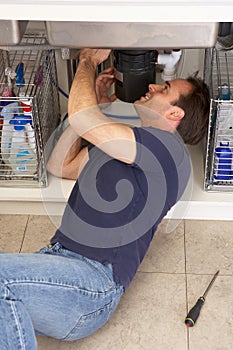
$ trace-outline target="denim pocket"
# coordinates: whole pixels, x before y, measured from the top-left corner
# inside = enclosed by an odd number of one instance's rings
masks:
[[[75,326],[71,331],[63,340],[66,340],[71,341],[80,339],[85,337],[91,334],[96,331],[107,322],[107,321],[111,315],[115,308],[113,307],[114,303],[112,300],[111,302],[107,304],[102,308],[99,309],[94,312],[84,315],[82,315]]]

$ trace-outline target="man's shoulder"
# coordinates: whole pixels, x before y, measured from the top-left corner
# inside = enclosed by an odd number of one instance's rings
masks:
[[[188,150],[181,137],[176,133],[172,133],[168,131],[157,128],[151,127],[138,127],[134,129],[136,141],[140,150],[141,156],[149,153],[145,150],[150,150],[154,155],[160,159],[164,157],[168,160],[168,156],[170,156],[178,167],[183,162],[188,164],[190,163],[190,159]]]
[[[154,142],[158,141],[159,140],[166,143],[166,144],[171,143],[178,144],[185,148],[187,148],[186,147],[182,139],[177,132],[173,133],[168,131],[153,127],[133,127],[134,134],[137,141],[141,142],[145,141],[150,140],[150,142],[154,140]]]

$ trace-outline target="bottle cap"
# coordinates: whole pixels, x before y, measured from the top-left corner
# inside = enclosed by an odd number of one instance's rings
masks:
[[[28,113],[32,111],[31,104],[31,99],[29,99],[29,96],[25,95],[25,92],[20,92],[19,95],[20,99],[20,103],[22,107],[24,112]]]

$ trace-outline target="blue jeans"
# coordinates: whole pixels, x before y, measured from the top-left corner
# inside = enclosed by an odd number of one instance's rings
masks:
[[[123,293],[123,287],[116,284],[113,278],[111,265],[104,265],[96,261],[91,260],[63,248],[59,243],[43,248],[38,252],[29,254],[16,254],[0,253],[0,350],[37,350],[36,335],[44,335],[65,340],[76,340],[87,336],[95,331],[105,323],[116,308]]]

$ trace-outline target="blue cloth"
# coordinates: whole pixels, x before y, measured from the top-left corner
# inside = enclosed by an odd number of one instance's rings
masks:
[[[66,248],[89,258],[100,262],[105,265],[111,264],[113,268],[114,281],[127,289],[146,253],[158,225],[171,207],[177,202],[185,190],[190,174],[190,159],[182,140],[176,135],[162,130],[149,127],[140,128],[133,128],[137,145],[137,154],[134,164],[129,165],[110,157],[96,147],[90,147],[89,152],[89,160],[82,172],[73,189],[64,213],[61,226],[57,231],[51,241],[52,243],[59,242]]]
[[[58,242],[52,247],[42,248],[38,253],[24,254],[14,254],[0,253],[0,350],[20,350],[24,349],[33,350],[37,349],[36,339],[35,335],[43,335],[65,340],[74,340],[82,338],[94,332],[107,321],[117,306],[123,292],[123,287],[118,285],[114,282],[111,265],[105,266],[98,262],[93,261],[63,248]]]

